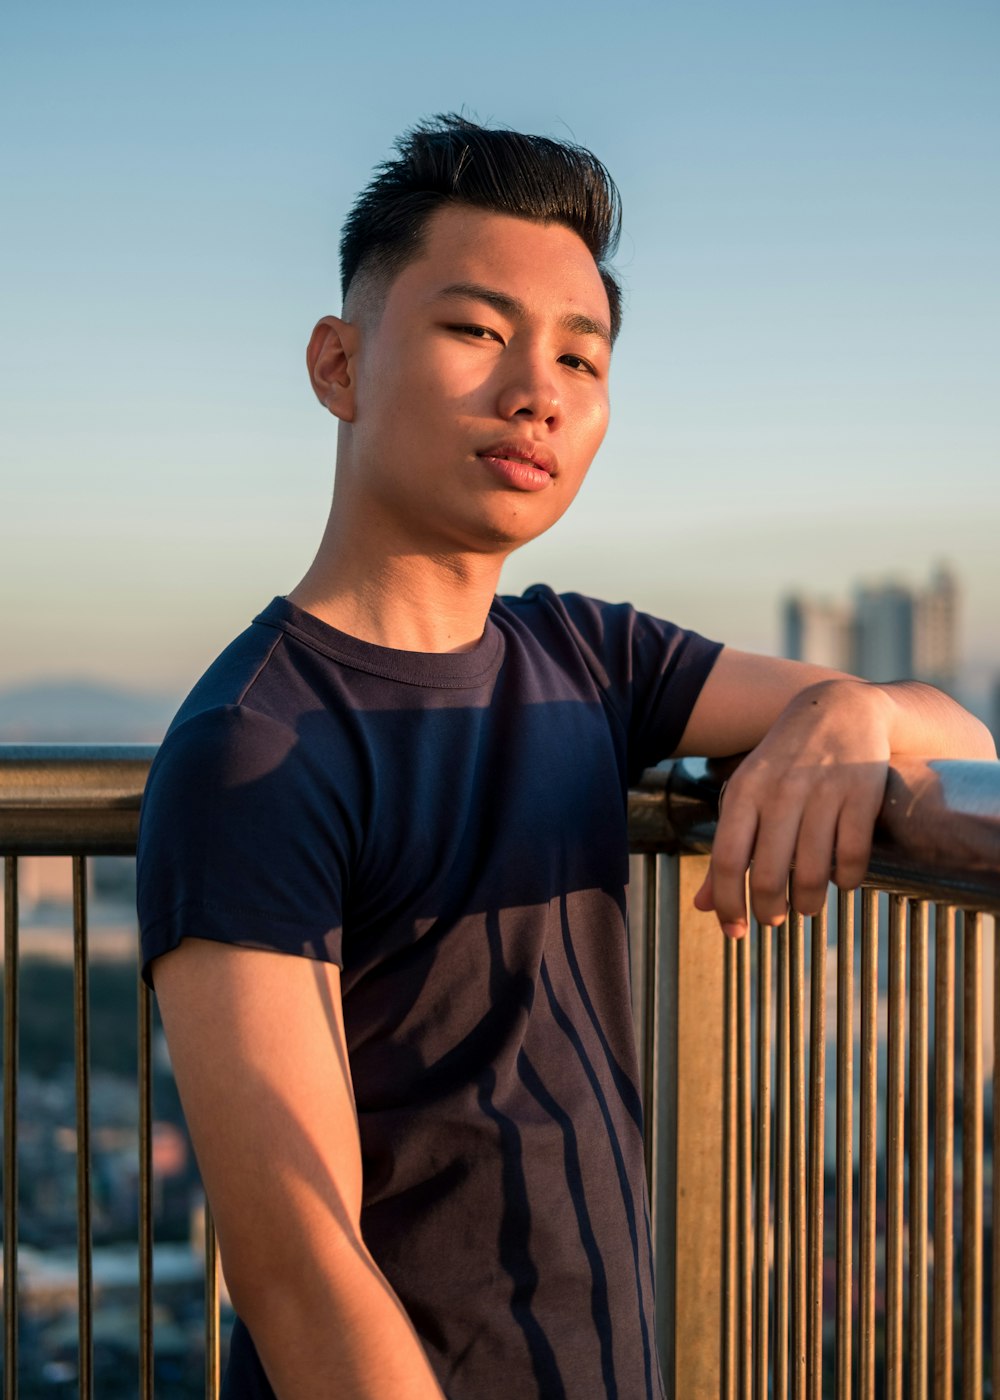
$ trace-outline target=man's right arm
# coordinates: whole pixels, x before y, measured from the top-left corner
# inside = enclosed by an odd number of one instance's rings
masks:
[[[360,1233],[362,1170],[357,1120],[343,1025],[339,968],[297,956],[188,938],[153,964],[155,987],[178,1087],[218,1233],[224,1272],[235,1308],[247,1326],[278,1400],[382,1400],[441,1400],[443,1396],[405,1310],[368,1253]]]

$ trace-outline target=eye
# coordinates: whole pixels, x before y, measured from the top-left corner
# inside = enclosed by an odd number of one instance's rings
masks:
[[[566,364],[572,369],[576,370],[596,376],[597,372],[595,368],[590,362],[579,356],[571,354],[567,354],[560,357],[560,362]]]
[[[503,344],[501,337],[495,331],[482,326],[471,324],[458,324],[447,327],[451,330],[478,340],[494,340]]]

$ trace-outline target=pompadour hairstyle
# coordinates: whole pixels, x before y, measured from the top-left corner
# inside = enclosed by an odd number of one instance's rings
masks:
[[[344,299],[357,278],[385,286],[420,253],[426,222],[432,213],[449,204],[466,204],[519,218],[563,224],[578,234],[594,257],[610,303],[612,340],[618,335],[622,313],[621,287],[608,262],[617,248],[621,224],[620,193],[603,164],[587,149],[573,144],[503,129],[489,129],[452,113],[423,121],[396,141],[397,156],[380,164],[368,186],[359,194],[345,222],[340,245],[341,283]]]

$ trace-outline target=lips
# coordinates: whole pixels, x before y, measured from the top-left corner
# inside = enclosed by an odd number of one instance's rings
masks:
[[[480,448],[476,455],[484,461],[501,462],[509,462],[515,465],[527,466],[551,476],[559,476],[559,463],[554,452],[540,442],[533,441],[529,438],[504,438],[503,442],[495,442],[484,448]]]

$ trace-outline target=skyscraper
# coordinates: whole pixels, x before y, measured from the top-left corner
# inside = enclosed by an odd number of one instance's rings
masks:
[[[788,657],[844,670],[877,682],[916,678],[953,692],[958,671],[958,586],[953,573],[945,566],[939,566],[924,589],[915,590],[896,581],[857,587],[852,605],[791,595],[783,603],[784,653]]]

